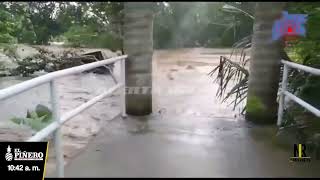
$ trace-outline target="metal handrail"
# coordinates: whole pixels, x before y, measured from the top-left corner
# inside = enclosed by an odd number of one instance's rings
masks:
[[[316,75],[320,75],[320,69],[315,68],[299,64],[283,60],[280,61],[285,65],[289,66],[289,67],[305,71],[306,72]]]
[[[64,177],[64,161],[62,145],[61,126],[70,119],[95,104],[102,99],[112,94],[115,90],[121,89],[120,97],[121,99],[121,114],[124,118],[126,116],[125,103],[125,62],[127,55],[115,57],[100,61],[82,65],[66,69],[53,72],[18,84],[9,87],[4,89],[0,90],[0,101],[14,96],[41,85],[45,83],[50,83],[50,97],[51,101],[53,118],[54,122],[53,122],[38,132],[33,136],[27,140],[29,142],[40,141],[47,137],[54,132],[54,140],[56,159],[56,166],[58,177]],[[72,110],[61,116],[60,117],[59,109],[58,94],[56,88],[56,84],[55,80],[62,77],[83,72],[92,69],[105,65],[110,64],[115,62],[120,61],[121,70],[120,75],[120,82],[108,90],[86,102]]]
[[[320,75],[320,69],[318,69],[299,64],[282,60],[281,59],[281,63],[285,66],[283,66],[283,74],[279,96],[280,96],[279,102],[278,113],[277,125],[280,126],[282,121],[284,107],[285,97],[287,97],[295,102],[299,104],[306,109],[311,112],[318,117],[320,117],[320,110],[316,108],[308,103],[302,100],[302,99],[287,91],[287,85],[288,73],[291,67],[292,68],[298,69],[315,75]]]
[[[53,72],[21,83],[11,86],[2,90],[0,90],[0,100],[2,100],[18,94],[30,89],[51,81],[57,78],[59,78],[65,76],[79,73],[102,66],[104,65],[113,63],[119,60],[127,58],[127,54],[122,56],[115,57],[108,59],[99,61],[70,68]]]

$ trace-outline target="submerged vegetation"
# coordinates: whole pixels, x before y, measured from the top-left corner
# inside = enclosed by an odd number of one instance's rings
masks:
[[[12,122],[16,124],[27,126],[31,128],[31,129],[35,131],[39,131],[48,125],[53,121],[52,118],[52,111],[47,107],[43,105],[39,104],[38,104],[35,109],[36,110],[32,111],[28,110],[27,113],[26,117],[15,117],[11,119]]]

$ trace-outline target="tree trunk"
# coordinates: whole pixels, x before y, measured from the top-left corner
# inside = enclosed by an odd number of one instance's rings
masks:
[[[255,9],[255,19],[253,31],[252,48],[251,53],[249,82],[247,102],[246,117],[247,120],[259,123],[275,123],[277,115],[277,95],[279,82],[281,51],[283,47],[283,43],[281,41],[272,41],[272,27],[276,19],[280,18],[285,3],[281,2],[258,2]]]
[[[125,54],[127,54],[128,58],[126,62],[126,85],[127,89],[126,98],[126,110],[127,114],[132,115],[147,115],[152,113],[152,66],[153,44],[153,15],[152,4],[154,3],[148,2],[125,2],[124,5],[124,42],[123,46]]]

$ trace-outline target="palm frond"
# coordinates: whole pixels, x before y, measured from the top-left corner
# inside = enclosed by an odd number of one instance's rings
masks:
[[[251,41],[252,35],[248,35],[237,42],[231,47],[233,48],[229,58],[224,56],[220,56],[220,60],[219,65],[215,67],[212,71],[207,74],[211,77],[215,76],[214,82],[220,84],[216,95],[222,102],[226,102],[228,99],[232,99],[229,105],[233,105],[233,109],[240,105],[246,99],[248,88],[248,83],[249,71],[245,67],[251,58],[247,57],[246,50],[251,47]],[[245,110],[245,104],[242,108],[242,114]],[[227,88],[232,84],[234,84],[231,89]],[[217,72],[216,77],[215,72]]]

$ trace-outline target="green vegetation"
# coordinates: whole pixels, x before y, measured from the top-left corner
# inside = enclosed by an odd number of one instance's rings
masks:
[[[264,111],[265,111],[266,107],[265,109],[264,105],[259,98],[254,96],[255,97],[250,97],[252,98],[248,99],[246,107],[246,111],[251,113],[254,114],[258,114]]]
[[[113,49],[120,49],[118,42],[121,36],[120,30],[121,20],[121,15],[122,3],[112,2],[81,2],[77,3],[67,2],[0,2],[0,43],[9,43],[44,44],[48,44],[51,39],[57,39],[54,37],[60,37],[59,39],[65,40],[67,39],[71,46],[77,46],[81,45],[86,46],[101,47]],[[102,34],[103,38],[99,38]],[[93,36],[97,38],[90,38]]]
[[[11,121],[17,124],[28,126],[32,128],[33,130],[38,131],[39,131],[48,125],[52,122],[52,113],[50,109],[43,105],[39,104],[38,106],[37,104],[35,111],[27,111],[27,114],[25,118],[17,117],[12,118]]]
[[[76,47],[87,47],[108,48],[114,50],[120,50],[122,46],[123,2],[80,2],[76,3],[70,2],[0,2],[0,43],[48,44],[51,39],[52,40],[66,41],[65,45]],[[236,41],[251,33],[252,31],[252,20],[243,13],[226,11],[223,7],[227,3],[211,2],[203,2],[199,3],[191,2],[186,3],[180,2],[170,2],[166,3],[154,3],[155,18],[154,21],[154,48],[168,48],[195,47],[199,46],[210,47],[229,47]],[[230,5],[244,9],[252,14],[254,4],[246,2],[236,3],[230,1]]]
[[[89,26],[82,27],[77,25],[75,25],[70,27],[68,31],[63,34],[67,41],[67,45],[74,47],[87,47],[100,48],[104,48],[106,47],[114,51],[118,50],[122,48],[122,41],[118,36],[114,35],[109,32],[105,32],[102,34],[98,34],[98,33],[94,31],[94,29]]]
[[[290,58],[297,63],[317,68],[320,68],[320,34],[319,30],[320,22],[320,2],[309,2],[307,3],[291,3],[288,9],[289,13],[295,13],[308,14],[306,26],[307,33],[306,37],[302,37],[297,40],[290,43],[290,46],[286,48]],[[320,133],[320,119],[299,105],[291,102],[287,107],[285,113],[285,121],[283,124],[284,127],[291,127],[293,126],[300,129],[300,136],[304,137],[303,141],[315,146],[317,146],[320,142],[318,137]],[[296,70],[292,70],[289,76],[289,90],[305,101],[319,109],[320,107],[320,98],[319,94],[320,86],[320,77]]]
[[[169,2],[167,6],[160,4],[158,6],[158,11],[155,17],[154,24],[154,47],[159,48],[195,47],[199,46],[208,47],[231,47],[234,42],[252,33],[252,25],[253,21],[243,13],[236,12],[228,12],[222,7],[228,3],[216,2],[190,2],[186,3],[178,2]],[[236,3],[231,1],[230,4],[236,7],[242,8],[251,13],[253,10],[253,3],[243,2]]]

